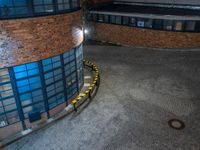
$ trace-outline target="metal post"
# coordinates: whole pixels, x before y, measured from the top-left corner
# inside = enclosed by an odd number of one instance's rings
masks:
[[[58,7],[57,0],[53,0],[53,5],[54,13],[58,13]]]
[[[30,17],[31,16],[35,15],[34,14],[34,5],[33,7],[34,3],[33,5],[33,0],[27,0],[27,4],[29,9],[28,9]]]
[[[77,65],[77,56],[76,58],[77,46],[74,51],[75,58],[75,62],[76,74],[76,80],[78,92],[80,92],[79,85],[78,71],[76,70],[78,70]],[[79,45],[78,47],[80,47]]]
[[[38,64],[40,75],[41,82],[42,86],[42,91],[44,99],[45,109],[45,110],[47,114],[48,120],[50,117],[49,110],[49,106],[47,97],[46,86],[45,82],[44,73],[42,62],[43,61],[39,61]]]
[[[64,61],[63,54],[60,55],[61,59],[61,66],[63,79],[64,89],[64,96],[66,103],[67,106],[68,104],[67,90],[66,85],[67,85],[66,83],[65,72],[65,68],[64,68],[65,66]]]
[[[73,7],[72,6],[72,0],[69,0],[70,7],[70,11],[71,11]]]

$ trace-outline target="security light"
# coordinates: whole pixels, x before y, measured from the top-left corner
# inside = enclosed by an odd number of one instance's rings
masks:
[[[84,33],[87,34],[88,34],[88,30],[86,29],[84,29]]]

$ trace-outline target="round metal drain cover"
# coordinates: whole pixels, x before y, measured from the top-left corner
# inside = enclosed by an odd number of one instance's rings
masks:
[[[184,127],[185,129],[185,125],[183,121],[176,119],[172,119],[168,121],[169,126],[174,129],[179,130],[183,129]]]

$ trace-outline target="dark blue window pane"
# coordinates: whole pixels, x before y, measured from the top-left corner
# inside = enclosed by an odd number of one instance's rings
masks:
[[[15,14],[17,15],[21,15],[29,13],[28,12],[28,11],[27,7],[17,7],[19,8],[15,8]]]
[[[65,52],[63,55],[64,58],[69,57],[70,53],[69,52]]]
[[[15,7],[16,6],[23,6],[27,4],[27,0],[14,0]],[[11,1],[12,0],[10,0],[10,1]]]
[[[40,82],[40,77],[33,77],[29,79],[30,85],[31,83]]]
[[[34,83],[36,84],[31,84],[30,86],[31,90],[33,90],[41,87],[41,84],[39,83]]]
[[[23,101],[31,98],[31,94],[29,92],[28,94],[24,94],[20,96],[21,101]]]
[[[74,55],[70,56],[70,59],[69,60],[71,61],[75,59],[75,56]]]
[[[56,68],[61,66],[61,62],[58,62],[53,64],[53,68]]]
[[[57,57],[53,57],[52,60],[54,62],[60,61],[60,56],[55,56]]]
[[[43,96],[41,94],[40,96],[34,97],[33,100],[34,102],[38,102],[43,100]]]
[[[47,93],[48,97],[53,96],[55,94],[55,90],[53,90]]]
[[[50,84],[54,82],[53,78],[51,78],[45,81],[47,86],[49,84]]]
[[[40,95],[42,95],[42,90],[38,90],[33,92],[32,93],[33,98],[34,97]]]
[[[62,70],[60,69],[58,69],[54,71],[54,76],[57,75],[58,75],[62,73]]]
[[[48,65],[44,67],[44,71],[47,71],[52,69],[52,65],[50,65],[52,64]]]
[[[58,75],[56,76],[55,77],[55,81],[62,79],[62,75]]]
[[[48,86],[46,89],[47,91],[48,92],[54,89],[55,88],[54,85],[50,85],[52,86]]]
[[[29,91],[30,89],[30,87],[28,86],[23,86],[25,87],[18,88],[19,92],[19,93],[23,93]]]
[[[45,79],[47,79],[53,77],[53,72],[50,72],[45,74]]]
[[[47,59],[46,59],[42,61],[43,65],[47,65],[51,63],[51,58]]]

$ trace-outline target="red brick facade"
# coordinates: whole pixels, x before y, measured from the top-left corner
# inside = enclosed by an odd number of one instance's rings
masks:
[[[100,23],[95,23],[91,22],[90,24],[91,32],[91,37],[93,40],[110,42],[115,43],[117,43],[127,45],[132,45],[145,47],[156,48],[191,48],[200,47],[200,33],[196,33],[178,32],[162,31],[158,30],[144,29],[125,26],[120,25],[116,25]]]
[[[0,68],[5,67],[22,64],[30,62],[36,61],[52,56],[62,53],[78,45],[83,41],[82,26],[81,15],[81,11],[76,11],[76,12],[58,15],[33,18],[8,20],[0,21],[0,34],[1,32],[0,39]]]

